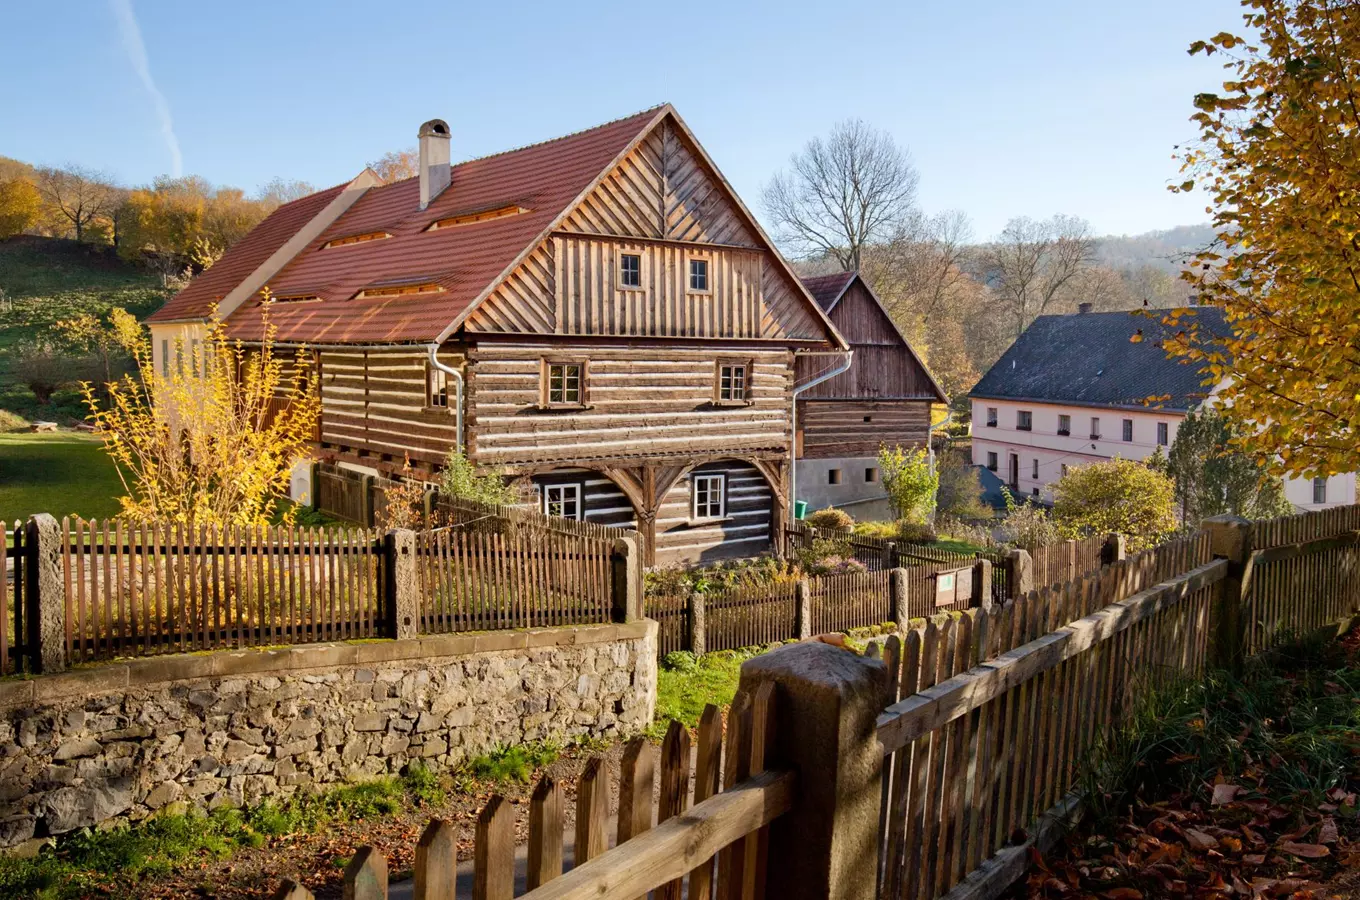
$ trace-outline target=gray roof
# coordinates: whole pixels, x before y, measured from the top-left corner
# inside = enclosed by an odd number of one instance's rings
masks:
[[[972,398],[1019,400],[1100,407],[1155,408],[1188,412],[1206,397],[1210,388],[1203,384],[1207,374],[1200,365],[1168,356],[1162,345],[1170,330],[1160,322],[1168,310],[1143,310],[1132,312],[1085,313],[1039,316],[969,393]],[[1193,321],[1202,332],[1224,336],[1229,330],[1220,308],[1195,307],[1195,320],[1184,318],[1177,330],[1183,330]],[[1143,340],[1134,343],[1131,338],[1141,330]]]

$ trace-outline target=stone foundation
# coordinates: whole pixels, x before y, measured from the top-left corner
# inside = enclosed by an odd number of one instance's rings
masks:
[[[645,621],[630,624],[432,637],[361,644],[314,645],[270,651],[234,651],[139,660],[25,680],[0,682],[0,848],[122,817],[139,820],[158,810],[247,804],[287,796],[300,788],[398,773],[413,759],[446,768],[497,745],[587,736],[606,737],[640,730],[652,720],[656,695],[656,623]]]

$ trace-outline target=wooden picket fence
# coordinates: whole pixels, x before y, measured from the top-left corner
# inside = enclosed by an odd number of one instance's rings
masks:
[[[769,584],[742,585],[703,597],[705,649],[709,651],[732,649],[798,638],[798,584],[794,580]]]
[[[66,648],[68,662],[213,649],[303,643],[382,636],[381,536],[366,529],[142,524],[115,520],[90,521],[66,518],[61,523],[66,606]]]
[[[610,771],[602,755],[589,759],[577,785],[572,866],[564,873],[564,789],[547,775],[540,778],[530,800],[525,900],[584,900],[603,896],[626,898],[652,896],[669,900],[753,900],[763,897],[769,825],[793,805],[796,777],[790,772],[766,769],[766,757],[774,722],[773,684],[766,682],[751,695],[738,694],[724,723],[716,706],[706,706],[698,727],[691,788],[691,738],[687,728],[672,720],[658,755],[646,738],[636,738],[626,746],[619,769],[615,846],[609,844]],[[472,895],[477,900],[512,900],[516,891],[514,811],[508,801],[496,794],[483,806],[476,824]],[[416,847],[413,889],[415,898],[454,898],[456,893],[457,831],[450,823],[435,819],[426,828]],[[347,900],[386,900],[389,894],[387,861],[370,846],[357,851],[345,870],[343,892]],[[311,893],[292,880],[284,880],[274,896],[279,900],[311,900]]]
[[[889,582],[889,569],[874,572],[854,573],[809,579],[812,633],[819,634],[873,626],[894,620],[896,613],[894,601]]]
[[[19,520],[11,524],[0,521],[0,545],[4,545],[4,554],[0,558],[0,675],[13,674],[24,670],[24,661],[27,654],[27,640],[24,597],[24,526]]]
[[[1029,551],[1033,562],[1033,583],[1036,587],[1047,587],[1077,580],[1102,567],[1102,552],[1106,544],[1104,535],[1077,540],[1068,540],[1034,548]]]
[[[615,537],[586,537],[564,529],[536,527],[527,521],[496,518],[483,520],[476,525],[454,526],[417,533],[416,545],[422,633],[599,623],[612,621]]]

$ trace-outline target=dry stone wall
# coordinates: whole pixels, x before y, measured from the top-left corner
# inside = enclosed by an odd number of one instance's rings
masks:
[[[656,696],[656,626],[655,622],[435,637],[367,644],[306,646],[273,651],[231,652],[144,660],[0,684],[0,848],[121,818],[140,819],[157,811],[249,804],[318,786],[399,772],[414,759],[445,768],[497,745],[585,736],[606,737],[639,730],[651,722]]]

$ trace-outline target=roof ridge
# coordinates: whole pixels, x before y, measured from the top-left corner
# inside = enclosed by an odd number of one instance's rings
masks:
[[[466,164],[486,160],[543,146],[582,135],[597,130],[637,117],[657,112],[672,105],[668,102],[664,102],[610,120],[550,138],[466,159],[452,164],[453,169]],[[389,187],[418,178],[418,174],[384,183],[378,187]]]

